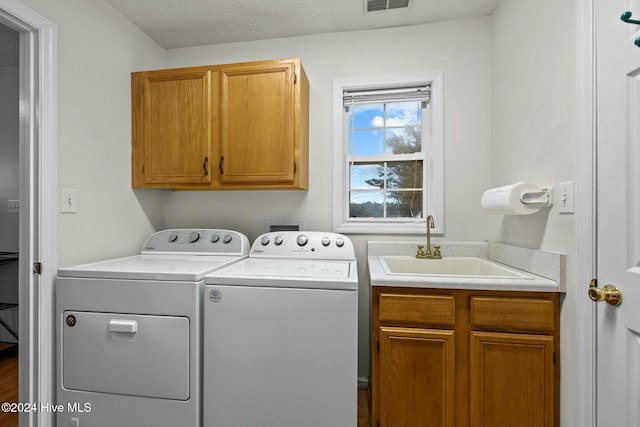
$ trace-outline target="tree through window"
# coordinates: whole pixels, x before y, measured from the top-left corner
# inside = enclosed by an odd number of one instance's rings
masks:
[[[347,155],[349,168],[348,218],[411,219],[422,218],[425,209],[424,180],[425,153],[422,142],[423,128],[423,111],[427,104],[423,91],[420,100],[397,100],[352,103],[345,108],[348,126],[349,150]]]

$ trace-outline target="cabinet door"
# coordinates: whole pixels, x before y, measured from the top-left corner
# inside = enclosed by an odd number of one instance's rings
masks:
[[[554,383],[555,379],[554,356],[554,338],[553,336],[482,332],[471,332],[470,355],[470,376],[471,426],[507,427],[520,426],[534,427],[538,426],[552,427],[554,422]]]
[[[222,184],[293,184],[295,175],[296,149],[296,131],[295,78],[296,64],[292,62],[276,62],[267,64],[224,66],[221,70],[221,141],[220,180]]]
[[[213,139],[215,134],[213,129],[212,106],[212,79],[219,75],[210,68],[199,67],[186,69],[166,70],[133,74],[132,78],[133,102],[133,132],[134,188],[148,184],[167,184],[166,186],[186,184],[207,185],[212,182],[211,168]]]
[[[404,328],[380,327],[379,386],[378,384],[380,427],[441,427],[454,426],[454,374],[455,370],[454,339],[454,331]]]

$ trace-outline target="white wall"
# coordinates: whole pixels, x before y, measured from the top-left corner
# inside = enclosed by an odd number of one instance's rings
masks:
[[[77,189],[79,211],[75,214],[60,214],[58,225],[58,259],[61,266],[138,252],[144,241],[154,229],[162,227],[161,205],[165,192],[136,192],[131,189],[130,73],[135,69],[164,67],[165,52],[104,0],[21,0],[29,7],[58,26],[58,186]]]
[[[19,132],[18,121],[19,95],[18,91],[19,83],[19,70],[17,66],[0,67],[0,251],[11,252],[18,252],[19,242],[18,236],[19,215],[13,214],[8,214],[7,207],[8,200],[19,200]],[[0,265],[0,302],[7,303],[18,303],[18,263]],[[4,337],[0,330],[0,339]],[[18,45],[18,37],[14,40]]]
[[[493,135],[491,165],[493,187],[521,181],[557,187],[560,182],[575,181],[577,176],[576,55],[576,2],[572,0],[559,0],[552,2],[533,2],[529,0],[510,0],[502,2],[494,14],[493,121]],[[561,424],[567,426],[575,425],[575,410],[576,358],[576,300],[585,296],[584,286],[577,284],[577,244],[575,215],[559,214],[557,205],[550,210],[546,209],[533,215],[494,218],[492,226],[494,240],[531,248],[537,248],[567,254],[567,293],[563,299],[561,315]]]
[[[227,227],[245,232],[251,240],[263,232],[264,219],[302,219],[306,230],[332,230],[332,87],[334,79],[435,71],[444,71],[445,113],[445,208],[447,240],[484,240],[489,237],[490,219],[479,211],[479,198],[490,182],[491,74],[491,17],[395,28],[330,34],[169,50],[167,54],[167,67],[177,67],[228,63],[300,56],[310,82],[310,191],[215,192],[178,192],[168,195],[164,213],[166,227]],[[369,376],[370,299],[366,261],[366,241],[374,237],[361,235],[353,237],[358,259],[360,279],[359,336],[359,377]],[[389,236],[375,236],[396,240],[407,237]]]

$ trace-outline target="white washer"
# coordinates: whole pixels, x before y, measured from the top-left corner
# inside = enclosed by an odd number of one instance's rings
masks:
[[[56,284],[57,380],[57,403],[63,408],[57,415],[57,426],[100,427],[201,427],[201,358],[202,290],[205,274],[245,258],[249,251],[249,241],[245,235],[231,230],[161,230],[149,237],[139,255],[72,267],[59,269]]]
[[[357,320],[358,282],[355,255],[352,243],[347,237],[334,233],[314,232],[274,232],[263,234],[253,243],[249,258],[207,275],[204,294],[203,427],[248,427],[355,427],[357,423]]]

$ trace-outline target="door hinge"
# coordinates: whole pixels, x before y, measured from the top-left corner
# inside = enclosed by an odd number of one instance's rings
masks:
[[[38,262],[34,262],[36,263],[33,263],[33,274],[36,274],[41,275],[42,273],[43,268],[42,263]]]

